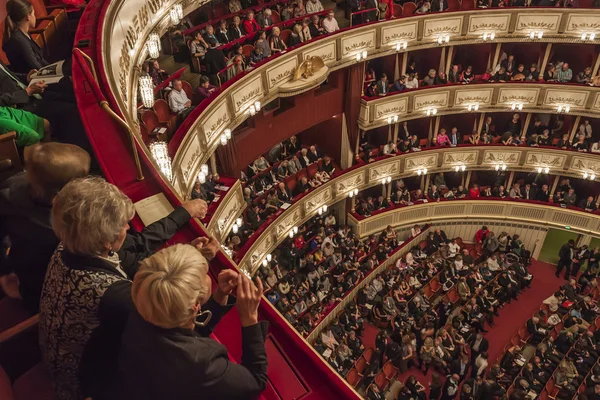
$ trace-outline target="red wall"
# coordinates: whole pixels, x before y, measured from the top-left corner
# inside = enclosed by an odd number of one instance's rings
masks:
[[[317,144],[323,153],[328,155],[339,163],[341,158],[341,146],[342,118],[343,114],[341,113],[316,125],[297,135],[298,138],[303,145]]]
[[[345,70],[332,72],[329,77],[329,85],[294,97],[295,105],[291,108],[279,114],[271,112],[266,115],[261,113],[250,121],[251,126],[235,133],[238,168],[242,169],[255,160],[259,155],[263,154],[276,144],[290,137],[306,130],[322,122],[330,120],[335,116],[343,112],[344,96],[344,89],[346,77]],[[315,134],[315,142],[324,148],[332,147],[341,141],[341,124],[336,129],[336,121],[327,125],[320,135]]]

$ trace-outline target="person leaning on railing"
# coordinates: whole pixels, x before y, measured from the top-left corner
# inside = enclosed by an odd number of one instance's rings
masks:
[[[125,328],[119,359],[119,369],[125,388],[122,398],[148,400],[214,398],[232,399],[253,398],[263,391],[267,383],[267,355],[264,343],[268,326],[267,322],[258,322],[258,309],[263,291],[261,279],[256,277],[256,284],[244,274],[229,270],[222,270],[217,278],[217,287],[211,297],[211,280],[208,274],[208,260],[192,245],[179,244],[160,251],[142,262],[131,287],[131,295],[136,312],[131,315]],[[225,346],[208,337],[221,319],[235,304],[241,323],[242,356],[241,364],[231,363]],[[235,292],[236,301],[231,295]]]

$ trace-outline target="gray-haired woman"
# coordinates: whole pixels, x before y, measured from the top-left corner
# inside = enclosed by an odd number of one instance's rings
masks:
[[[78,400],[85,397],[92,397],[96,400],[117,398],[111,390],[117,381],[117,360],[121,335],[130,312],[135,310],[131,299],[131,280],[139,268],[139,262],[153,253],[193,217],[202,218],[206,212],[206,202],[194,200],[183,204],[166,217],[146,227],[141,233],[128,234],[129,222],[134,217],[134,208],[130,199],[117,188],[100,178],[90,177],[77,179],[66,184],[54,199],[52,211],[52,228],[61,242],[50,261],[44,282],[40,304],[40,342],[42,353],[54,383],[57,398],[61,400]],[[214,240],[209,244],[206,238],[196,240],[193,244],[205,246],[204,251],[217,248]]]
[[[267,380],[267,357],[264,344],[267,322],[258,322],[258,308],[263,290],[262,282],[257,278],[256,285],[244,275],[231,270],[222,270],[217,279],[217,289],[212,295],[207,261],[194,246],[178,244],[161,251],[143,261],[133,283],[132,296],[137,312],[130,317],[124,333],[119,361],[120,373],[125,383],[124,399],[153,400],[176,399],[180,400],[215,399],[249,399],[255,397],[265,388]],[[226,347],[208,337],[223,315],[231,309],[235,301],[228,296],[237,289],[236,305],[242,328],[242,365],[232,363],[228,358]]]

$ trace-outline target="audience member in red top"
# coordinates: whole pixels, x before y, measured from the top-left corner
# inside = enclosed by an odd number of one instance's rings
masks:
[[[486,226],[482,226],[482,228],[476,232],[475,238],[477,243],[483,243],[487,237],[489,232]]]
[[[472,197],[476,198],[480,197],[480,192],[479,188],[477,184],[474,184],[469,191],[469,196]]]
[[[296,248],[298,249],[302,249],[304,246],[305,242],[303,236],[304,235],[298,235],[296,239],[295,238],[295,243],[294,243]]]
[[[248,34],[260,31],[260,27],[257,22],[254,18],[254,13],[253,11],[249,11],[247,15],[247,19],[243,22],[243,26],[246,33],[247,34]]]

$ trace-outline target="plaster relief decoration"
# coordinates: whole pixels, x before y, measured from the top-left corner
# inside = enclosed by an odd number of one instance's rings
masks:
[[[600,110],[600,92],[598,93],[597,93],[595,98],[594,101],[592,108],[595,109]]]
[[[276,230],[276,235],[277,239],[281,239],[283,237],[288,234],[288,233],[293,227],[298,225],[298,224],[301,219],[300,211],[300,207],[296,207],[293,212],[277,225]]]
[[[184,189],[191,187],[193,181],[196,177],[196,172],[201,160],[202,150],[200,141],[197,135],[191,135],[187,145],[183,148],[183,152],[179,164],[180,172],[183,179],[182,185]]]
[[[566,161],[566,155],[558,154],[549,154],[540,152],[536,152],[528,151],[527,154],[525,165],[535,167],[547,167],[555,169],[558,168],[563,168]]]
[[[486,32],[504,33],[508,31],[510,18],[510,14],[500,14],[494,13],[491,15],[486,15],[483,13],[478,15],[471,15],[469,19],[468,32],[470,34],[478,34]]]
[[[344,179],[336,183],[336,192],[338,196],[343,195],[351,190],[359,188],[365,184],[364,173],[360,171],[360,173],[355,174]]]
[[[298,65],[298,59],[294,57],[274,67],[267,69],[266,74],[267,75],[268,89],[269,91],[278,86],[290,80],[293,76],[296,69]]]
[[[493,89],[489,88],[484,90],[456,90],[455,95],[454,106],[459,106],[461,105],[466,106],[470,104],[476,104],[483,105],[490,104],[492,99]]]
[[[407,113],[408,103],[408,98],[405,97],[383,103],[377,104],[374,107],[375,120],[385,119],[389,116],[393,116]]]
[[[359,118],[358,116],[359,121],[368,122],[369,118],[369,107],[365,106],[361,106],[360,109],[359,114]]]
[[[526,105],[531,104],[535,104],[537,100],[540,90],[535,88],[522,88],[516,89],[500,88],[498,98],[498,103],[505,104],[510,107],[513,103],[520,103]]]
[[[232,98],[234,108],[234,112],[236,116],[246,111],[247,107],[263,97],[263,89],[261,75],[256,75],[251,79],[235,86],[240,88],[234,91],[233,91],[231,96]]]
[[[207,143],[210,145],[213,141],[218,140],[219,136],[224,128],[231,122],[231,116],[225,99],[223,99],[211,110],[206,119],[205,119],[198,124],[204,127],[204,131]]]
[[[349,36],[341,38],[342,58],[349,57],[354,57],[357,52],[364,51],[368,51],[375,48],[376,44],[376,32],[374,28],[373,30],[354,35]]]
[[[242,203],[243,200],[237,195],[241,190],[241,186],[238,186],[237,193],[228,193],[225,199],[226,203],[224,204],[220,204],[216,212],[211,219],[209,223],[209,230],[219,231],[219,235],[229,232],[230,229],[239,213],[243,210],[244,206]]]
[[[600,175],[600,161],[593,160],[588,157],[577,156],[573,156],[572,158],[570,170],[585,172],[590,173],[592,172],[597,175]]]
[[[586,14],[570,14],[568,18],[567,23],[565,30],[566,33],[574,33],[578,35],[584,32],[594,32],[600,30],[600,21],[597,16]]]
[[[320,207],[327,204],[333,198],[332,191],[332,187],[328,186],[319,191],[308,198],[309,199],[304,200],[305,208],[305,215],[307,216],[318,209]]]
[[[589,91],[575,91],[567,90],[547,89],[544,101],[544,105],[554,106],[561,105],[569,105],[572,107],[584,107],[588,99]]]
[[[394,45],[400,41],[404,41],[408,42],[417,38],[418,22],[414,21],[409,23],[398,25],[393,25],[382,27],[381,32],[382,41],[381,45]]]
[[[449,98],[449,91],[445,91],[436,93],[424,95],[416,95],[413,97],[414,101],[413,106],[413,111],[420,111],[425,110],[429,108],[434,108],[438,109],[440,108],[447,107]]]
[[[482,164],[493,164],[502,163],[508,165],[518,165],[519,159],[521,152],[519,151],[513,151],[505,150],[507,151],[491,150],[485,150]]]
[[[431,154],[427,155],[412,156],[405,157],[405,171],[411,170],[415,170],[423,168],[431,169],[437,167],[438,163],[438,154]]]
[[[424,21],[423,38],[432,38],[437,39],[438,36],[443,35],[449,35],[451,36],[460,35],[462,28],[463,17],[454,17],[450,18],[446,18],[426,19]]]
[[[254,250],[250,259],[251,266],[258,266],[266,256],[269,252],[271,248],[275,246],[275,238],[268,230],[267,233],[263,233],[261,236],[261,240]]]
[[[336,41],[331,41],[323,45],[310,48],[312,49],[302,52],[302,58],[303,60],[309,57],[320,57],[327,66],[333,65],[336,61]]]
[[[543,31],[546,33],[554,33],[558,32],[559,24],[561,17],[561,13],[543,13],[529,14],[519,13],[517,19],[515,32],[524,33],[528,34],[532,31]]]
[[[445,152],[443,156],[443,164],[444,166],[448,164],[450,165],[459,164],[469,165],[473,165],[477,164],[478,152],[476,151],[461,151],[459,152]]]
[[[400,160],[394,160],[394,161],[373,167],[369,169],[369,181],[375,181],[392,176],[398,174],[400,170]]]

